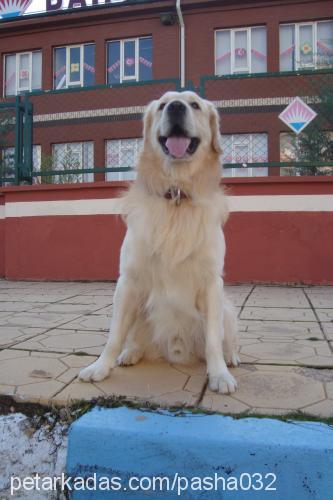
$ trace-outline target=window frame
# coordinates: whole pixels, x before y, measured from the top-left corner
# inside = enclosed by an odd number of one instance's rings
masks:
[[[280,28],[284,26],[291,26],[294,28],[295,44],[295,50],[294,67],[291,71],[298,71],[304,69],[311,69],[318,70],[317,44],[318,40],[318,24],[328,22],[333,22],[333,18],[327,19],[312,21],[306,21],[287,23],[279,23],[279,69],[281,72],[281,33]],[[312,26],[312,43],[315,50],[313,53],[313,64],[301,64],[300,55],[300,26]],[[331,68],[332,66],[326,66]]]
[[[66,46],[66,88],[77,87],[77,86],[82,87],[83,87],[83,69],[84,47],[85,43],[84,45],[78,44],[80,45],[76,45]],[[71,54],[71,50],[77,48],[79,48],[80,52],[80,79],[74,82],[70,82],[70,78]]]
[[[20,95],[24,92],[31,92],[34,90],[41,90],[39,89],[32,89],[32,69],[33,71],[32,60],[33,54],[38,52],[42,54],[42,49],[36,49],[36,50],[8,53],[4,54],[3,63],[3,98],[7,97]],[[6,94],[6,76],[7,58],[11,56],[15,56],[15,94]],[[24,55],[29,55],[29,88],[19,88],[19,82],[20,58]],[[41,89],[42,87],[42,77],[43,57],[41,57],[41,66],[40,70],[41,74]]]
[[[32,172],[40,172],[41,162],[42,153],[41,144],[32,144],[32,161],[33,159],[32,168]],[[12,169],[13,167],[13,173],[15,176],[15,146],[6,146],[1,149],[0,153],[0,157],[2,162],[7,159],[6,154],[9,150],[12,153],[11,158],[13,162]],[[41,177],[33,177],[33,184],[40,183]],[[3,185],[13,185],[9,181],[8,183],[4,182]],[[38,178],[39,182],[36,182]]]
[[[140,151],[142,149],[143,141],[142,137],[128,137],[126,138],[117,138],[105,139],[105,163],[107,168],[113,168],[108,166],[107,153],[108,146],[108,142],[113,142],[111,141],[117,142],[118,155],[119,161],[124,153],[125,147],[123,149],[123,141],[135,141],[134,150],[134,159],[135,161],[133,167],[132,165],[133,171],[133,179],[123,179],[124,174],[128,174],[130,172],[123,172],[119,171],[111,172],[106,172],[106,176],[105,181],[113,181],[134,180],[136,177],[136,173],[134,167]],[[118,178],[113,180],[111,177],[112,174],[116,174]],[[122,165],[118,165],[119,168]]]
[[[230,64],[231,74],[242,74],[251,73],[251,33],[251,28],[238,28],[230,30],[230,43],[231,51]],[[246,31],[246,51],[247,67],[239,68],[235,68],[235,43],[236,33],[240,33]]]
[[[79,153],[80,157],[80,169],[84,170],[85,157],[85,153],[84,149],[86,143],[92,143],[92,153],[94,158],[95,152],[95,145],[94,141],[90,140],[84,140],[80,141],[73,141],[57,143],[52,143],[52,148],[53,170],[57,171],[55,163],[55,152],[56,146],[64,146],[64,154],[70,153],[72,145],[80,145]],[[87,182],[93,182],[94,178],[94,173],[90,172],[90,173],[67,174],[70,175],[82,175],[82,183]],[[57,179],[57,176],[54,176],[55,181]],[[58,177],[63,178],[61,174]],[[57,170],[61,173],[61,169]],[[58,181],[53,183],[58,184]]]
[[[133,37],[129,38],[119,39],[111,39],[106,41],[106,81],[105,79],[107,85],[116,85],[113,83],[109,83],[108,78],[108,50],[109,44],[115,42],[119,42],[120,46],[120,75],[119,84],[130,82],[140,82],[139,59],[139,46],[140,40],[145,39],[149,39],[153,40],[152,35],[147,35],[145,36]],[[124,76],[124,46],[125,42],[129,42],[134,40],[135,44],[135,77],[128,77]]]
[[[53,47],[53,90],[62,90],[72,88],[84,88],[84,50],[85,46],[91,45],[95,45],[95,42],[88,42],[86,43],[57,46]],[[56,87],[55,82],[55,74],[56,50],[59,49],[63,49],[63,47],[66,51],[66,64],[65,85],[60,88]],[[70,50],[74,48],[80,48],[80,80],[75,82],[69,82],[70,68]]]
[[[253,143],[253,135],[263,135],[267,136],[267,159],[268,157],[268,132],[253,132],[247,133],[239,133],[223,134],[231,137],[231,148],[232,162],[222,162],[223,172],[231,172],[231,177],[235,178],[242,177],[248,177],[246,178],[257,177],[253,175],[253,169],[262,168],[266,167],[247,167],[246,171],[248,172],[248,176],[238,176],[237,173],[239,170],[239,168],[234,168],[232,167],[224,170],[223,164],[225,163],[229,164],[236,163],[234,164],[244,163],[249,164],[253,163],[253,150],[254,152]],[[246,146],[247,144],[249,155],[247,156],[251,159],[246,162],[236,162],[236,154],[235,150],[238,145],[244,145],[244,139],[241,143],[237,141],[241,140],[234,137],[238,135],[246,135],[247,137]],[[267,173],[265,177],[269,174]]]
[[[220,76],[237,75],[252,74],[252,35],[251,30],[258,28],[265,28],[266,44],[266,71],[261,73],[267,73],[267,57],[268,59],[267,50],[267,24],[259,24],[261,25],[249,26],[245,27],[227,28],[214,29],[214,76]],[[217,34],[223,31],[230,31],[230,73],[221,75],[217,71]],[[235,32],[240,32],[245,30],[247,33],[247,62],[249,70],[247,71],[238,68],[235,70],[234,62],[235,60]]]
[[[126,39],[120,40],[120,78],[121,82],[126,81],[124,82],[131,81],[138,81],[139,79],[139,38],[129,38],[131,39]],[[133,76],[125,76],[125,64],[124,66],[125,58],[125,43],[129,43],[127,42],[134,42],[135,46],[135,56],[134,54],[135,62],[135,75]]]
[[[315,53],[317,50],[317,22],[302,22],[300,23],[295,23],[295,30],[296,58],[295,62],[297,67],[296,70],[301,69],[309,69],[314,68],[315,70],[317,66],[316,57],[313,49],[312,52],[312,63],[305,64],[301,64],[301,58],[300,35],[300,27],[311,26],[312,28],[312,47],[315,48]]]

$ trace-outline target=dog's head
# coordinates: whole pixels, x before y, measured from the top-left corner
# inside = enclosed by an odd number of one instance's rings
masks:
[[[201,98],[193,92],[187,91],[183,92],[168,92],[159,99],[151,102],[147,108],[144,119],[144,149],[149,149],[159,156],[168,167],[182,163],[199,161],[211,154],[217,157],[221,154],[219,124],[218,114],[213,104]]]

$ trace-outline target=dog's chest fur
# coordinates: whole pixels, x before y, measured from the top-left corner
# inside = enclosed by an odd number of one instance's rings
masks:
[[[179,206],[172,201],[159,197],[148,196],[143,199],[136,198],[136,204],[129,207],[127,222],[128,228],[127,241],[124,251],[131,256],[131,266],[134,266],[139,275],[141,269],[145,269],[145,279],[152,285],[159,281],[158,286],[169,287],[176,287],[177,283],[190,282],[210,279],[211,275],[222,274],[225,249],[224,237],[221,226],[221,212],[224,208],[224,199],[222,194],[218,193],[213,203],[211,199],[206,204],[204,199],[196,203],[191,200],[182,200]]]

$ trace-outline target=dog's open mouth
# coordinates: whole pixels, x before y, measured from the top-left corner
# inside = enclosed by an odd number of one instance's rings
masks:
[[[170,135],[169,137],[161,136],[159,137],[159,141],[163,150],[165,154],[169,155],[174,158],[181,159],[187,155],[193,155],[197,149],[200,141],[198,138],[194,137],[191,138],[184,135]]]

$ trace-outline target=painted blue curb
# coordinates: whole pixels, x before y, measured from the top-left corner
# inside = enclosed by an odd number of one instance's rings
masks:
[[[170,413],[158,413],[122,408],[111,409],[96,408],[79,419],[70,428],[67,462],[67,475],[77,478],[71,482],[73,499],[122,498],[126,499],[173,498],[196,499],[238,499],[329,500],[333,500],[333,427],[317,422],[282,422],[277,420],[249,418],[237,420],[219,415],[190,414],[175,416]]]

